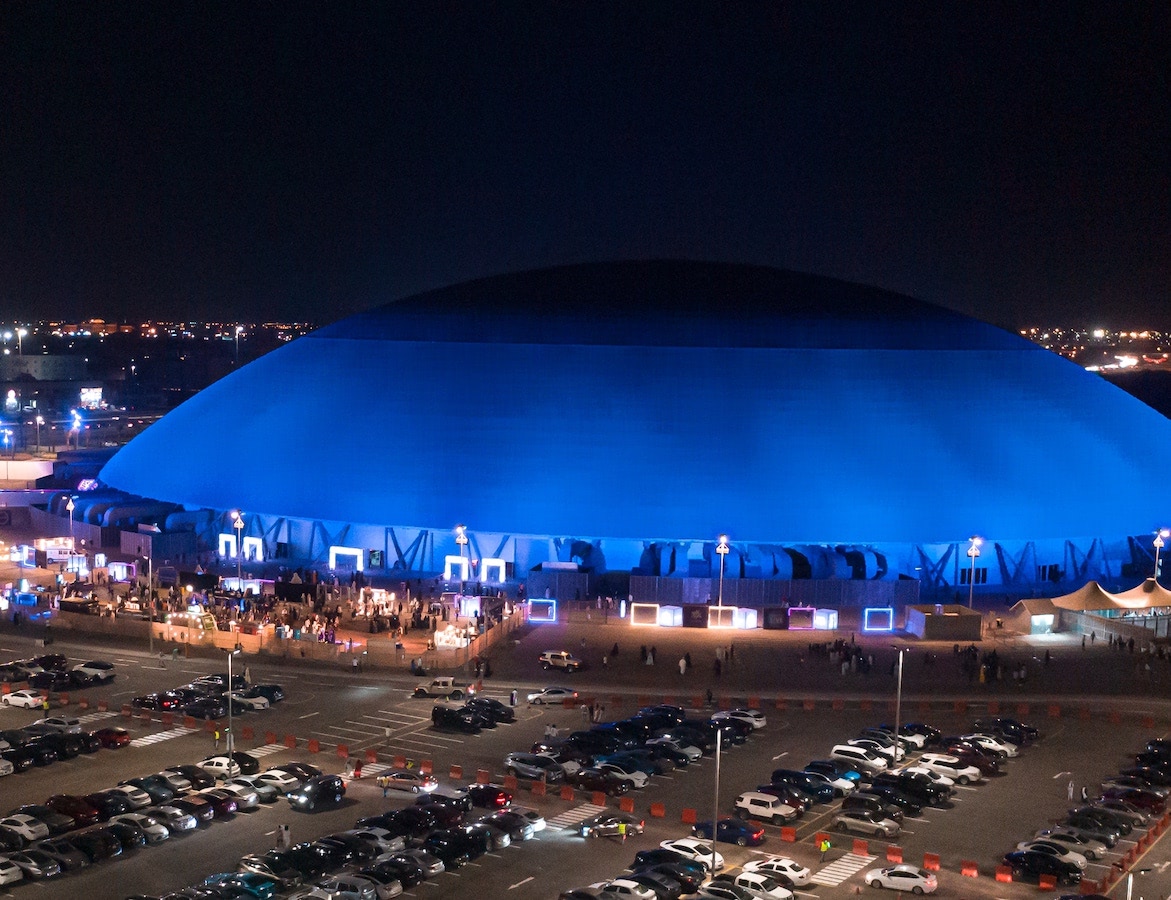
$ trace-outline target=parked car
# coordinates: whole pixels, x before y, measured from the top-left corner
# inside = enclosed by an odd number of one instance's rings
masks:
[[[711,842],[692,838],[682,838],[662,841],[660,844],[660,848],[674,853],[681,857],[701,863],[710,869],[713,861],[717,871],[724,867],[724,861],[722,855],[714,851]]]
[[[714,883],[729,883],[745,890],[756,900],[792,900],[794,893],[765,873],[743,870],[738,873],[721,874],[714,879]]]
[[[295,809],[311,812],[318,807],[330,803],[340,803],[346,792],[346,787],[344,781],[336,775],[319,775],[311,778],[302,785],[298,790],[290,792],[287,796],[291,806]]]
[[[514,709],[498,700],[485,697],[472,697],[465,705],[484,717],[500,723],[514,723],[516,718]]]
[[[761,872],[769,875],[783,885],[790,886],[804,886],[808,884],[812,874],[810,869],[789,858],[781,856],[768,856],[763,858],[755,858],[745,863],[743,867],[745,871]]]
[[[433,708],[431,716],[433,727],[437,729],[452,730],[469,734],[479,734],[483,726],[482,720],[473,712],[464,708],[456,708],[437,705]]]
[[[716,822],[715,833],[716,841],[735,844],[739,846],[758,846],[765,841],[765,828],[758,822],[733,818],[721,818]],[[708,840],[712,838],[713,827],[711,820],[697,823],[693,827],[693,833],[698,837]]]
[[[97,730],[93,732],[93,736],[97,739],[103,748],[112,749],[117,749],[129,745],[131,738],[130,734],[126,729],[119,727],[105,727]]]
[[[471,799],[474,806],[491,809],[500,809],[509,805],[513,799],[512,794],[496,785],[486,784],[474,784],[467,787],[467,792]]]
[[[1017,850],[1005,855],[1002,862],[1011,869],[1014,881],[1038,880],[1041,875],[1052,875],[1060,885],[1073,885],[1081,882],[1081,872],[1074,866],[1050,855],[1033,851],[1021,851]]]
[[[917,767],[941,774],[953,780],[956,784],[963,785],[980,781],[983,777],[981,770],[970,763],[950,754],[927,753],[922,755],[916,762]]]
[[[757,819],[779,825],[797,818],[799,814],[797,810],[784,802],[778,797],[768,794],[750,791],[741,793],[734,802],[734,814],[738,817],[744,819]]]
[[[608,810],[581,821],[579,826],[580,834],[584,837],[608,837],[617,836],[624,832],[628,835],[643,833],[645,826],[645,820],[636,814],[613,810]]]
[[[30,709],[40,708],[47,701],[47,696],[40,691],[26,689],[11,692],[0,696],[0,705]]]
[[[897,835],[900,829],[899,823],[884,814],[862,809],[840,810],[831,821],[831,827],[843,831],[865,834],[880,838],[884,837],[891,838]]]
[[[566,778],[568,782],[584,790],[593,791],[600,791],[612,796],[617,796],[630,792],[630,782],[610,772],[602,771],[596,768],[585,768]]]
[[[539,691],[528,694],[526,698],[527,702],[534,705],[559,704],[565,701],[577,701],[579,692],[569,688],[550,686]]]
[[[73,671],[82,672],[94,679],[96,684],[104,684],[112,682],[116,676],[113,663],[97,660],[90,660],[73,666]]]
[[[937,878],[933,873],[923,870],[916,866],[907,864],[901,864],[870,870],[864,876],[864,881],[869,886],[877,888],[886,888],[918,895],[935,892],[938,886]]]

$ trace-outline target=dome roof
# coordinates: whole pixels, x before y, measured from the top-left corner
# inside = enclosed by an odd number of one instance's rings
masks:
[[[759,267],[685,261],[578,265],[489,278],[409,297],[329,325],[252,363],[200,392],[119,451],[101,472],[104,482],[129,492],[194,506],[330,521],[449,529],[460,521],[479,531],[529,535],[698,540],[726,531],[739,540],[765,542],[929,542],[955,540],[976,533],[1000,539],[1130,534],[1154,528],[1169,499],[1154,450],[1171,440],[1171,422],[1107,382],[1013,334],[909,297],[817,277]]]

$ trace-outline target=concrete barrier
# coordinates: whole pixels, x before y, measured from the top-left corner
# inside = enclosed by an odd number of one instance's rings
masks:
[[[69,705],[70,701],[70,695],[67,693],[61,693],[57,695],[57,700],[60,706],[65,706]]]
[[[406,760],[405,756],[401,755],[395,755],[393,762],[393,767],[398,768],[406,768]]]
[[[1049,718],[1061,718],[1061,708],[1060,704],[1052,703],[1047,706],[1047,714]]]
[[[1091,719],[1092,713],[1089,707],[1082,706],[1084,707],[1079,707],[1077,714],[1080,721],[1087,721]]]
[[[123,718],[131,718],[133,714],[132,707],[128,704],[124,704],[121,709],[121,714]]]
[[[1038,889],[1041,891],[1052,891],[1056,889],[1056,877],[1051,874],[1043,874],[1039,876]]]
[[[854,855],[861,856],[869,856],[868,841],[864,839],[853,839],[852,851]]]
[[[860,701],[860,709],[865,712],[872,711],[873,704],[871,699],[867,698]]]
[[[167,712],[162,714],[161,721],[163,726],[168,728],[173,726],[174,721],[174,717],[173,713]]]
[[[650,804],[649,813],[652,818],[665,818],[665,805],[660,802]]]
[[[194,717],[188,716],[184,716],[182,721],[183,727],[190,729],[196,729],[198,726],[197,721]]]
[[[624,812],[633,813],[634,811],[634,799],[628,796],[626,796],[619,799],[619,809]]]
[[[476,783],[484,785],[488,784],[490,781],[490,771],[483,769],[478,769],[476,776]]]
[[[840,711],[844,710],[844,700],[840,698],[834,698],[832,701],[832,709],[835,711]]]
[[[940,858],[939,854],[925,852],[923,860],[922,868],[929,871],[940,872]]]
[[[142,711],[139,716],[140,721],[148,725],[151,721],[151,713],[148,711]]]
[[[1116,711],[1110,711],[1108,718],[1109,722],[1113,725],[1117,725],[1121,724],[1122,718],[1120,713]]]
[[[1153,729],[1155,726],[1155,721],[1154,717],[1149,715],[1142,716],[1142,726],[1147,729]]]
[[[241,736],[243,740],[251,741],[255,739],[255,735],[254,728],[249,725],[244,725],[241,730]],[[165,719],[163,724],[166,724]]]
[[[961,875],[967,877],[978,878],[978,866],[976,862],[971,860],[961,860]]]
[[[899,864],[903,863],[903,851],[900,846],[890,845],[886,848],[886,858],[889,863]]]
[[[591,795],[591,803],[596,806],[605,806],[606,804],[607,797],[605,793],[601,791],[594,791]]]
[[[88,710],[90,705],[88,699],[82,698],[79,702],[78,706],[80,710]]]
[[[1000,883],[1012,883],[1012,871],[1010,867],[1005,865],[1000,865],[996,867],[995,876],[995,880]]]
[[[1000,715],[1000,702],[997,700],[990,700],[987,705],[987,713],[990,715]]]
[[[788,703],[787,699],[781,698],[777,698],[775,702],[775,709],[779,711],[784,711],[788,709]]]
[[[218,731],[220,731],[219,723],[213,720],[207,719],[209,720],[204,720],[203,729],[206,733],[213,734]]]
[[[100,700],[98,703],[98,710],[103,712],[108,711],[109,706],[107,700]]]
[[[1021,702],[1016,705],[1016,713],[1018,717],[1024,717],[1029,715],[1030,708],[1029,704],[1025,702]]]
[[[420,760],[420,772],[425,775],[433,775],[433,761],[429,759]]]
[[[458,765],[451,765],[449,772],[449,779],[458,781],[463,779],[462,766]]]
[[[802,706],[805,711],[812,711],[815,709],[816,705],[815,701],[811,699],[807,699],[803,701]]]
[[[747,701],[747,707],[750,709],[760,709],[761,705],[761,701],[759,697],[752,697],[750,696]]]
[[[265,744],[271,745],[277,743],[277,736],[275,732],[269,731],[265,731]]]
[[[295,736],[291,734],[286,734],[284,739],[284,743],[287,748],[291,749],[295,749],[297,746],[297,740]]]
[[[377,763],[378,761],[377,752],[372,748],[367,748],[365,751],[365,762],[369,764]]]
[[[515,792],[518,790],[518,780],[516,776],[506,775],[503,780],[502,785],[506,791]]]
[[[571,802],[575,799],[575,792],[572,785],[563,785],[560,789],[560,799]]]
[[[350,754],[349,753],[348,745],[342,744],[338,744],[336,748],[336,753],[339,758],[348,759]],[[310,751],[312,752],[312,746],[316,741],[310,741]]]
[[[695,824],[697,821],[697,810],[693,808],[683,808],[681,812],[681,822],[685,824]]]
[[[782,826],[780,832],[780,838],[782,842],[795,843],[797,839],[795,827],[789,826]]]
[[[953,705],[953,710],[956,715],[966,715],[968,711],[968,702],[965,700],[956,700]]]
[[[543,781],[535,780],[530,783],[530,792],[536,796],[545,796],[547,793],[547,784]]]

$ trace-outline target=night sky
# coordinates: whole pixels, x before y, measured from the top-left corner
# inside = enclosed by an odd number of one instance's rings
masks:
[[[890,288],[1007,326],[1060,323],[1171,329],[1171,18],[1168,3],[946,3],[440,2],[13,3],[0,8],[0,319],[74,317],[330,321],[411,292],[487,274],[558,263],[617,258],[681,257],[766,263]]]

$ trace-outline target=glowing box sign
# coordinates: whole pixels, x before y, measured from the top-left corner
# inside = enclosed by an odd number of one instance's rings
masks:
[[[445,555],[444,576],[444,580],[449,582],[455,580],[466,581],[470,580],[470,570],[469,561],[466,557],[454,555]],[[457,568],[459,573],[458,578],[454,577],[454,573]]]
[[[545,623],[555,623],[557,620],[557,601],[554,599],[534,599],[529,602],[529,613],[528,618],[530,622]]]
[[[637,626],[655,626],[659,624],[658,614],[659,614],[660,605],[655,603],[639,603],[635,602],[630,605],[630,620],[632,625]]]
[[[788,611],[790,630],[810,630],[814,628],[814,618],[815,608],[809,607],[791,607]]]
[[[665,605],[660,607],[658,615],[658,624],[662,627],[681,627],[683,623],[683,612],[682,607],[678,606]]]
[[[894,630],[894,610],[890,607],[883,607],[877,608],[869,607],[864,609],[862,630],[868,632],[889,632]]]

